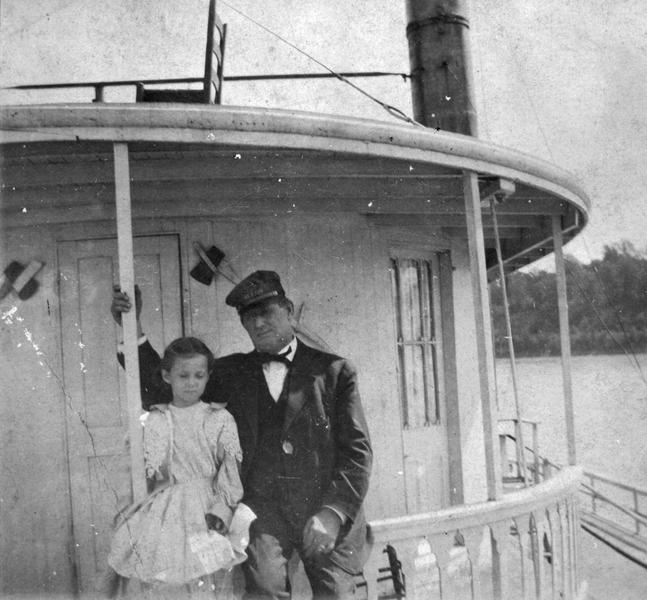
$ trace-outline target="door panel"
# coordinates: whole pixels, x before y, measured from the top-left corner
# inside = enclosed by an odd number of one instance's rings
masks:
[[[78,581],[81,592],[94,589],[97,576],[105,567],[110,540],[112,522],[118,510],[129,503],[132,494],[126,436],[128,427],[124,375],[116,360],[116,348],[122,334],[110,315],[109,308],[113,282],[118,282],[117,239],[60,242],[58,249],[60,283],[63,361],[73,526]],[[143,326],[155,348],[159,349],[182,333],[181,286],[178,237],[170,235],[135,238],[134,245],[136,280],[142,289],[145,304],[142,316]]]
[[[407,510],[410,515],[442,509],[448,505],[448,492],[447,481],[445,429],[438,424],[431,427],[413,431],[404,431],[404,467],[407,503]]]
[[[414,514],[441,509],[448,505],[447,430],[444,383],[441,291],[440,282],[440,253],[413,252],[409,250],[400,252],[391,251],[392,295],[394,306],[400,401],[403,429],[402,434],[407,513]]]

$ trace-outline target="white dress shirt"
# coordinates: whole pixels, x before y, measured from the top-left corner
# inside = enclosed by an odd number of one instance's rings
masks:
[[[262,369],[270,394],[275,401],[278,401],[284,385],[288,370],[288,366],[284,362],[278,361],[272,361],[263,364]],[[297,348],[297,340],[294,336],[290,343],[280,350],[277,354],[284,355],[287,360],[292,361]]]

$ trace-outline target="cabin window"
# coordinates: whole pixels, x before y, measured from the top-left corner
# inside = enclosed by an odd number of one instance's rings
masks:
[[[399,388],[403,424],[405,428],[417,428],[439,423],[439,361],[442,354],[440,346],[442,340],[440,314],[439,256],[434,254],[428,258],[413,258],[397,257],[391,259],[392,294],[395,309]]]

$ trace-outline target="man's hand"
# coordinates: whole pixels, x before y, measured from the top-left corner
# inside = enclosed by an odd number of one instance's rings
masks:
[[[117,285],[113,285],[113,290],[112,301],[110,309],[113,318],[118,325],[122,326],[122,313],[128,312],[132,309],[132,304],[127,293],[121,291],[120,287]],[[141,335],[140,317],[142,306],[142,300],[141,291],[137,285],[135,285],[135,293],[136,315],[138,326],[138,334]]]
[[[304,528],[303,535],[303,542],[305,557],[310,558],[317,554],[328,554],[334,549],[339,532],[342,524],[339,516],[333,511],[328,508],[323,508],[308,520]]]

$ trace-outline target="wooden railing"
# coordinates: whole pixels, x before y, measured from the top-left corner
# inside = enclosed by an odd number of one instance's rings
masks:
[[[580,522],[583,529],[624,557],[647,569],[647,489],[642,489],[634,485],[621,482],[613,478],[589,471],[584,471],[584,476],[580,486]],[[514,434],[506,432],[499,434],[504,489],[508,490],[517,488],[522,485],[532,485],[550,478],[555,473],[560,471],[562,467],[539,454],[537,442],[537,423],[527,420],[523,424],[532,426],[533,440],[532,447],[519,448],[517,432],[520,424],[515,420],[511,419],[499,423],[514,427]]]
[[[581,507],[593,514],[613,521],[630,531],[638,535],[647,533],[647,490],[623,483],[605,476],[589,471],[584,471],[583,493],[588,501]]]
[[[539,454],[538,431],[539,422],[524,419],[520,421],[516,419],[498,419],[499,431],[500,455],[502,463],[503,484],[519,482],[529,484],[539,483],[543,479],[541,459]],[[521,447],[517,440],[521,440],[520,429],[524,428],[524,440],[531,440],[531,446]],[[509,452],[512,447],[514,458],[511,457]],[[526,434],[530,427],[530,437]]]
[[[567,467],[542,483],[507,494],[500,500],[456,507],[435,512],[371,522],[375,541],[374,550],[364,570],[367,596],[370,600],[395,596],[392,581],[384,578],[385,556],[380,550],[389,546],[395,549],[402,568],[404,591],[398,596],[410,599],[438,599],[469,600],[487,598],[516,600],[554,598],[569,600],[583,597],[584,588],[578,578],[578,536],[580,531],[576,498],[582,476],[580,467]]]
[[[580,491],[584,499],[581,505],[581,516],[582,526],[586,531],[606,544],[626,558],[647,569],[647,490],[636,487],[590,471],[584,471],[584,479]]]

